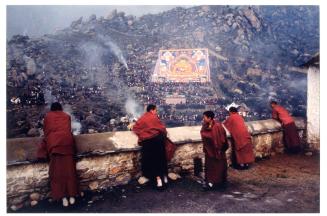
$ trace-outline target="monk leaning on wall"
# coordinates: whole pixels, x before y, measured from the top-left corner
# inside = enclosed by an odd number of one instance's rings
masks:
[[[138,136],[138,143],[142,146],[141,153],[141,165],[143,176],[149,179],[153,183],[157,189],[163,189],[167,185],[168,181],[168,171],[167,162],[168,158],[166,152],[166,143],[170,141],[167,138],[167,131],[165,126],[160,120],[157,114],[157,108],[154,104],[147,105],[147,111],[135,124],[131,130]]]
[[[56,102],[51,105],[51,111],[47,113],[44,119],[44,138],[38,149],[37,156],[40,159],[50,159],[49,170],[49,174],[51,190],[51,197],[55,200],[62,200],[63,206],[73,205],[76,202],[74,197],[78,195],[78,184],[76,172],[76,163],[73,157],[75,153],[75,146],[73,136],[71,132],[71,119],[69,115],[63,112],[61,104]]]
[[[250,164],[254,162],[255,160],[252,143],[251,136],[244,121],[243,117],[238,114],[237,108],[233,107],[229,107],[229,116],[223,124],[231,134],[232,148],[232,166],[237,169],[248,169]]]
[[[207,111],[203,113],[203,125],[200,132],[203,143],[203,150],[205,154],[205,183],[202,190],[210,190],[220,188],[225,188],[227,181],[227,161],[225,152],[228,148],[226,133],[220,122],[214,120],[214,113],[211,111]]]
[[[301,149],[301,145],[299,135],[296,126],[292,117],[288,112],[286,109],[279,105],[278,105],[276,101],[271,101],[270,103],[272,110],[272,118],[278,121],[282,124],[284,144],[286,149],[286,152],[291,153],[295,153],[300,151]]]

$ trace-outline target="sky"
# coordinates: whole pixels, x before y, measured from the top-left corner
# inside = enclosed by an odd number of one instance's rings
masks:
[[[106,17],[112,10],[117,9],[117,11],[123,11],[127,15],[133,15],[137,17],[150,13],[154,14],[169,10],[178,6],[172,5],[124,5],[122,6],[116,5],[62,5],[7,5],[6,12],[7,10],[7,40],[16,34],[28,35],[32,37],[36,37],[53,33],[58,29],[62,29],[69,26],[71,22],[83,16],[83,20],[87,20],[90,15],[94,14],[98,17],[102,16]]]

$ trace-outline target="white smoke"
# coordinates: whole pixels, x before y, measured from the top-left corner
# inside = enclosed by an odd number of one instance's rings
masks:
[[[71,127],[73,131],[73,133],[72,131],[73,135],[79,135],[81,132],[81,127],[82,127],[81,123],[76,121],[72,121],[71,126]]]
[[[36,65],[34,59],[29,57],[25,55],[24,56],[23,58],[26,64],[27,72],[28,75],[34,75],[36,71]]]
[[[275,92],[269,92],[268,101],[278,101],[277,93]]]
[[[143,109],[141,105],[136,102],[131,96],[128,96],[128,97],[125,104],[125,108],[127,113],[132,119],[134,118],[138,119],[142,114],[143,113]]]
[[[110,37],[106,36],[98,35],[98,39],[106,46],[110,48],[110,49],[118,59],[120,63],[121,63],[126,67],[124,68],[128,69],[128,66],[125,58],[124,57],[122,52],[120,48],[112,41]]]
[[[54,102],[56,101],[56,97],[52,95],[52,88],[50,87],[48,88],[46,88],[44,94],[45,104],[47,104],[49,106]]]
[[[85,65],[88,67],[102,63],[101,61],[103,54],[104,56],[105,49],[99,45],[95,43],[91,42],[85,42],[87,43],[83,43],[80,47],[81,49],[85,54]]]
[[[128,70],[128,66],[126,60],[123,55],[120,49],[117,45],[110,41],[107,41],[109,42],[105,42],[111,47],[111,49],[117,57],[120,62],[124,65],[127,70]]]
[[[73,135],[79,135],[81,133],[81,129],[82,127],[81,123],[77,121],[75,117],[72,113],[73,112],[71,106],[67,104],[66,103],[63,107],[63,111],[70,115],[71,117],[71,126]]]
[[[293,79],[287,82],[287,83],[289,87],[294,89],[300,92],[305,92],[307,89],[307,78],[305,77],[306,78],[298,79]]]

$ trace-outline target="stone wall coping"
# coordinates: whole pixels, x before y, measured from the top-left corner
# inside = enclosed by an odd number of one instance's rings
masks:
[[[74,136],[77,149],[77,158],[81,158],[91,156],[111,154],[130,151],[138,151],[142,148],[137,143],[137,136],[130,131],[120,131],[116,132],[110,132],[90,134],[85,134]],[[21,138],[7,139],[7,166],[34,163],[36,162],[36,152],[38,144],[41,142],[42,137],[32,137],[28,138]],[[168,136],[175,144],[196,143],[201,142],[200,130],[202,126],[187,126],[183,127],[168,128]],[[280,122],[270,119],[266,120],[254,121],[246,122],[248,129],[252,136],[263,134],[278,132],[282,130]],[[304,118],[294,118],[296,126],[300,130],[304,130],[306,127],[306,123]],[[228,130],[227,133],[229,137]]]

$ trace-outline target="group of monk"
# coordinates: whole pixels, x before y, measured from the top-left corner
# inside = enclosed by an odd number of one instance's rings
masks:
[[[200,133],[203,143],[203,149],[205,157],[205,177],[203,187],[204,191],[220,188],[225,188],[227,184],[227,161],[226,152],[229,147],[226,130],[230,133],[231,139],[231,155],[232,167],[239,170],[248,170],[255,159],[251,137],[243,118],[239,113],[236,107],[229,107],[229,117],[222,123],[215,119],[215,115],[213,111],[205,111],[203,114],[203,123]],[[71,132],[71,119],[69,115],[64,112],[60,103],[56,102],[51,105],[51,111],[46,114],[44,121],[44,138],[38,149],[37,158],[48,158],[50,162],[49,167],[49,174],[51,190],[51,195],[54,200],[62,200],[63,206],[73,205],[75,202],[75,198],[79,193],[77,176],[76,171],[76,162],[74,158],[76,151],[73,136]],[[158,117],[156,105],[148,105],[145,113],[136,122],[132,129],[138,138],[138,143],[141,147],[141,168],[143,176],[158,190],[162,190],[166,188],[168,184],[168,168],[167,164],[172,157],[176,147],[167,136],[167,131],[165,126]],[[286,109],[276,103],[276,101],[271,101],[272,114],[272,118],[277,120],[282,124],[284,141],[286,151],[292,153],[300,151],[300,139],[293,119]]]
[[[225,127],[229,132],[231,136],[232,155],[231,156],[232,166],[236,169],[244,170],[249,169],[249,165],[255,160],[251,138],[251,136],[247,129],[243,117],[238,114],[237,108],[233,107],[229,107],[229,117],[222,123],[214,119],[215,115],[213,111],[207,111],[203,113],[203,125],[200,132],[203,143],[203,147],[205,155],[205,183],[203,186],[203,190],[211,190],[217,188],[225,188],[227,181],[227,164],[226,151],[229,147]]]

